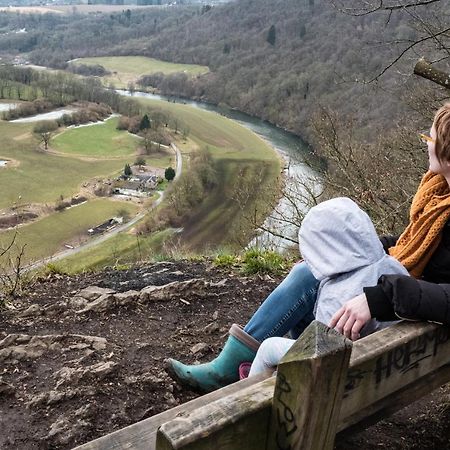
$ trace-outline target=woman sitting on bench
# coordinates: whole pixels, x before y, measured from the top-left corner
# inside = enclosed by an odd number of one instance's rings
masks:
[[[429,161],[429,171],[424,175],[412,203],[409,224],[398,240],[392,237],[380,238],[385,250],[405,267],[411,276],[402,273],[382,275],[377,282],[360,285],[360,293],[347,301],[332,316],[329,325],[353,340],[358,339],[363,328],[371,319],[386,321],[399,319],[416,320],[427,320],[450,325],[450,105],[446,103],[436,114],[429,135],[420,135],[428,145]],[[295,340],[313,319],[319,283],[306,263],[302,262],[295,265],[283,282],[270,294],[243,329],[236,325],[231,326],[229,337],[220,354],[211,362],[198,365],[185,365],[173,359],[168,360],[167,370],[177,381],[194,389],[208,392],[239,380],[239,367],[241,363],[253,361],[261,343],[271,337],[281,337],[289,332]]]

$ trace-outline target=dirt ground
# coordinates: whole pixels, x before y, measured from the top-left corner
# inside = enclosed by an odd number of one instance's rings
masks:
[[[99,273],[69,277],[54,274],[35,282],[24,297],[13,302],[9,308],[0,310],[0,450],[69,449],[184,402],[198,395],[179,386],[169,378],[164,369],[164,358],[171,356],[189,362],[209,360],[217,353],[232,322],[244,323],[255,309],[282,278],[254,276],[247,277],[227,269],[216,268],[209,262],[164,262],[118,271],[110,270]],[[450,389],[447,385],[387,419],[361,432],[347,431],[337,437],[336,448],[340,450],[373,449],[450,449]],[[105,290],[86,288],[96,286]]]

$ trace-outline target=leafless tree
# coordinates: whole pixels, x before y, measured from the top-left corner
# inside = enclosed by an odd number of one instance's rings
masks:
[[[351,16],[365,16],[371,14],[384,14],[387,25],[395,14],[401,14],[414,30],[414,38],[408,39],[400,39],[384,43],[394,48],[394,55],[391,60],[386,61],[381,70],[370,78],[368,82],[375,81],[407,55],[411,55],[417,59],[425,56],[430,63],[440,63],[448,61],[450,57],[450,5],[448,0],[366,0],[362,1],[344,0],[332,0],[333,5],[340,11]]]
[[[25,279],[23,259],[25,252],[25,245],[20,246],[16,245],[17,232],[15,233],[9,243],[4,247],[0,247],[0,303],[4,302],[6,298],[19,295],[22,291],[25,284]]]

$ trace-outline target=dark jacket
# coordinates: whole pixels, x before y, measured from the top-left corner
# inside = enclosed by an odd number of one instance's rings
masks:
[[[408,276],[392,275],[383,275],[376,286],[364,288],[372,317],[382,321],[394,320],[400,318],[411,320],[427,320],[450,325],[450,221],[448,221],[443,230],[442,240],[427,265],[420,280]],[[396,237],[384,236],[380,238],[385,250],[396,243]]]

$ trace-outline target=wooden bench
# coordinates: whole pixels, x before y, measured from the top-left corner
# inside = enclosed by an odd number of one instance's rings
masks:
[[[399,323],[353,343],[316,320],[309,326],[280,363],[276,377],[261,376],[241,381],[81,446],[77,450],[153,449],[214,450],[259,449],[331,449],[337,432],[364,421],[373,422],[405,406],[450,380],[450,328],[428,323]]]

